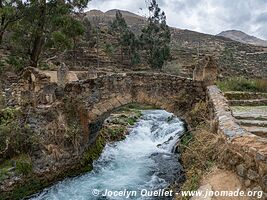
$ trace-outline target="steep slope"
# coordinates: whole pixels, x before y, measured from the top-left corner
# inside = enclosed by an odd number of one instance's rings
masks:
[[[266,46],[267,48],[267,41],[265,40],[260,39],[254,36],[249,35],[241,31],[237,30],[226,30],[228,31],[224,31],[218,34],[218,36],[222,36],[228,38],[229,38],[236,41],[249,44],[260,46]]]
[[[106,12],[104,12],[97,10],[91,10],[87,12],[86,13],[86,17],[94,24],[100,24],[105,26],[115,18],[117,9],[113,9]],[[134,32],[139,34],[140,33],[142,28],[146,23],[146,18],[130,12],[128,11],[120,10],[128,25]]]
[[[192,75],[192,67],[189,66],[190,62],[188,61],[193,61],[192,64],[205,55],[213,55],[216,59],[219,65],[220,77],[222,78],[232,76],[259,77],[267,77],[267,48],[242,43],[223,37],[210,35],[188,30],[177,30],[173,29],[172,34],[172,52],[175,58],[179,60],[179,62],[184,64],[183,71],[189,71]],[[186,67],[189,70],[185,70]]]
[[[240,42],[225,37],[206,34],[193,31],[175,28],[171,28],[171,51],[172,57],[166,66],[166,68],[172,68],[168,72],[189,77],[192,76],[195,63],[205,55],[213,55],[219,65],[220,79],[231,76],[260,77],[267,77],[267,47],[257,46]],[[108,44],[114,44],[114,38],[108,33],[107,29],[108,23],[115,18],[115,14],[117,10],[112,10],[105,12],[106,13],[96,10],[91,10],[86,13],[86,16],[93,26],[98,25],[101,29],[99,37],[100,42],[99,46],[101,67],[111,66],[111,68],[115,66],[123,69],[127,68],[131,70],[126,57],[124,63],[122,62],[121,57],[118,52],[109,56],[106,48]],[[127,11],[121,11],[123,16],[131,29],[137,34],[140,34],[142,29],[146,24],[146,18]],[[90,66],[95,67],[96,63],[96,44],[93,48],[80,51],[79,58],[75,64],[80,63],[84,66]]]

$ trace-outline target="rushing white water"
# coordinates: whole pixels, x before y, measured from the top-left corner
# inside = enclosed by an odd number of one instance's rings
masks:
[[[73,178],[66,179],[45,190],[40,194],[32,198],[34,200],[80,200],[115,199],[126,199],[126,197],[119,197],[114,195],[104,196],[106,190],[111,191],[141,191],[142,189],[153,190],[165,187],[169,185],[169,181],[164,179],[164,171],[168,173],[172,173],[172,167],[176,169],[179,164],[176,156],[175,161],[169,162],[176,166],[167,164],[171,157],[173,157],[172,151],[173,147],[183,132],[183,123],[171,114],[163,110],[148,110],[143,112],[143,115],[131,130],[125,140],[106,145],[99,159],[93,163],[94,168],[92,172]],[[140,196],[138,192],[136,196],[128,197],[131,199],[148,199],[150,198]]]

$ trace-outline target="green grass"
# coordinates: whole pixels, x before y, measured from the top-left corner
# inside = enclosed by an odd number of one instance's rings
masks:
[[[267,79],[247,79],[243,77],[238,77],[234,78],[230,78],[226,80],[217,82],[218,87],[223,91],[238,91],[257,92],[267,92]]]
[[[8,161],[6,161],[0,165],[0,181],[4,180],[4,179],[10,175],[9,169],[13,167],[11,162],[10,161],[9,159]]]
[[[131,126],[135,124],[137,122],[137,118],[131,117],[127,119],[128,124],[132,125]]]

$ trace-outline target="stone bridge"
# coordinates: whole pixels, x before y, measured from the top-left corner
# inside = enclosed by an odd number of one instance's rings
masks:
[[[66,83],[63,82],[61,87],[56,83],[47,82],[47,78],[38,72],[31,70],[24,73],[25,77],[20,82],[21,86],[16,88],[19,90],[12,93],[19,97],[16,101],[20,104],[33,102],[33,105],[46,107],[58,103],[73,112],[83,128],[83,140],[85,144],[90,144],[96,137],[99,124],[107,115],[115,109],[127,104],[136,102],[137,103],[154,105],[173,113],[186,120],[186,114],[191,111],[195,104],[200,101],[208,101],[211,114],[212,124],[216,133],[224,136],[227,146],[222,158],[226,165],[237,172],[249,189],[261,189],[267,192],[267,139],[256,136],[241,128],[234,117],[226,99],[218,88],[213,83],[214,68],[213,70],[200,71],[196,69],[194,79],[190,79],[167,74],[134,72],[102,75],[96,77],[83,80]],[[213,63],[210,58],[207,63]],[[60,106],[56,109],[63,109]],[[55,107],[50,110],[55,110]],[[24,95],[26,100],[24,101]]]
[[[96,132],[95,128],[92,124],[97,123],[100,119],[104,119],[106,115],[115,109],[130,103],[137,103],[153,105],[174,113],[180,116],[185,115],[187,111],[191,110],[195,103],[205,99],[205,88],[202,81],[198,81],[181,77],[166,74],[154,73],[120,73],[118,74],[112,74],[66,84],[64,91],[65,101],[65,105],[78,105],[74,108],[79,114],[80,120],[83,124],[84,136],[84,140],[92,139],[89,132]]]

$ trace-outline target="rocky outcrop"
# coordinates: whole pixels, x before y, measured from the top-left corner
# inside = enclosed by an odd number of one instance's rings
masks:
[[[14,84],[11,86],[13,103],[11,104],[14,105],[21,105],[19,106],[32,105],[35,107],[39,104],[42,103],[44,104],[53,102],[55,100],[55,96],[54,92],[56,87],[56,85],[51,84],[50,79],[50,77],[45,74],[41,71],[36,68],[29,67],[24,69],[19,77],[18,83]]]

